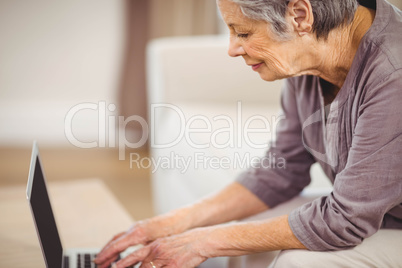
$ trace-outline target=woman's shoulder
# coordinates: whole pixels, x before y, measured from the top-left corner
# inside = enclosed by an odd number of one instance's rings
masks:
[[[377,0],[377,6],[376,17],[372,26],[363,39],[360,45],[351,68],[349,78],[345,83],[347,87],[354,90],[353,96],[361,95],[362,96],[372,96],[386,89],[388,93],[392,91],[393,93],[400,92],[399,84],[402,79],[402,55],[401,51],[402,37],[402,12],[384,0]]]
[[[401,51],[402,37],[402,12],[398,9],[387,2],[383,0],[377,0],[377,7],[376,16],[373,24],[363,40],[361,45],[361,49],[359,49],[359,58],[362,63],[366,62],[373,67],[376,75],[388,76],[402,68],[402,55]]]

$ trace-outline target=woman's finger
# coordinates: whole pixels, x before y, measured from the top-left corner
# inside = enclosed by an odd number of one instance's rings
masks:
[[[151,250],[152,249],[148,246],[146,246],[134,252],[122,259],[115,263],[115,264],[114,268],[123,268],[138,264],[138,263],[143,261],[149,254]]]
[[[133,245],[133,243],[128,235],[121,235],[116,239],[111,241],[108,245],[108,246],[103,249],[97,256],[94,261],[97,264],[102,264],[114,256],[116,256],[121,252]]]
[[[126,232],[122,232],[114,236],[113,237],[110,241],[107,242],[107,243],[99,253],[101,253],[105,248],[109,247],[111,243],[118,239],[122,236],[126,234]]]
[[[113,256],[112,257],[105,261],[101,264],[97,265],[98,268],[106,268],[110,267],[110,265],[114,262],[115,262],[119,255],[119,254]]]

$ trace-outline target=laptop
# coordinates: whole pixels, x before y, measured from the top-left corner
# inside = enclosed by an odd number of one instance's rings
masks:
[[[46,182],[40,158],[37,144],[35,141],[33,145],[27,188],[27,198],[29,202],[32,214],[46,267],[51,268],[96,268],[96,265],[92,261],[100,249],[93,248],[81,249],[64,249],[61,242],[48,193],[46,185]],[[128,250],[124,255],[130,254]],[[119,256],[116,261],[121,257]]]

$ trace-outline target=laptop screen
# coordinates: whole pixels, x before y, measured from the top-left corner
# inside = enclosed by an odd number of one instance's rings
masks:
[[[63,251],[54,216],[52,210],[47,190],[43,172],[41,166],[38,154],[33,153],[32,157],[37,158],[31,160],[31,170],[32,174],[30,179],[31,187],[30,196],[28,195],[37,231],[47,266],[51,268],[57,268],[62,266]],[[34,152],[37,152],[37,148],[34,148]]]

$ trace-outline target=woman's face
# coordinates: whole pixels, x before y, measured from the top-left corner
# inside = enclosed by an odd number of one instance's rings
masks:
[[[230,30],[230,42],[228,54],[233,57],[242,56],[247,64],[255,71],[259,73],[262,79],[268,81],[272,81],[296,75],[298,71],[297,53],[295,50],[295,39],[292,35],[290,40],[284,41],[279,41],[275,34],[272,33],[269,26],[266,22],[252,20],[244,16],[238,5],[228,0],[219,0],[219,8],[223,18]]]

